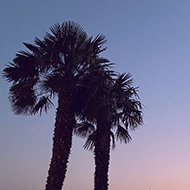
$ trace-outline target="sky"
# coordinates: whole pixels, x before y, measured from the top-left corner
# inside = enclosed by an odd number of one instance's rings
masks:
[[[12,61],[18,51],[25,49],[22,42],[33,43],[35,37],[43,38],[45,34],[53,24],[70,20],[79,23],[90,36],[95,36],[100,33],[105,35],[108,40],[106,45],[107,49],[101,56],[108,58],[111,62],[116,63],[115,70],[121,73],[126,72],[131,73],[134,79],[134,86],[139,86],[139,94],[144,107],[143,114],[145,123],[135,131],[130,131],[133,141],[128,144],[117,143],[116,147],[111,153],[111,161],[109,171],[109,190],[151,190],[190,190],[190,110],[190,10],[190,0],[184,0],[95,0],[39,0],[1,0],[0,13],[0,68],[1,72],[8,63]],[[47,114],[32,116],[19,116],[12,113],[8,97],[10,84],[0,77],[0,182],[1,190],[35,190],[44,189],[51,156],[53,131],[56,107],[52,108]],[[74,136],[71,155],[70,155],[67,175],[63,190],[75,190],[79,189],[86,190],[93,189],[94,158],[92,153],[83,149],[84,140]]]

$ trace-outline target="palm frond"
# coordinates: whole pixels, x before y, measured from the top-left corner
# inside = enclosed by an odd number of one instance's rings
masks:
[[[97,139],[97,131],[94,131],[93,133],[88,136],[87,140],[84,145],[83,148],[87,150],[93,151],[95,146],[95,144],[97,140],[96,137]]]
[[[42,96],[39,100],[38,102],[33,109],[33,113],[36,114],[39,110],[40,114],[40,116],[43,110],[47,113],[47,111],[50,107],[54,106],[54,105],[50,99],[49,98],[49,97]]]
[[[61,36],[62,31],[61,33],[61,27],[59,23],[57,23],[53,25],[50,27],[50,30],[55,37],[60,38]]]
[[[93,39],[92,43],[93,41],[93,45],[94,43],[97,47],[98,46],[105,44],[107,41],[106,36],[102,35],[103,34],[99,34]]]
[[[113,132],[111,131],[110,130],[110,135],[112,142],[112,149],[114,149],[116,145],[115,141],[115,137]]]
[[[116,139],[121,141],[120,142],[120,143],[124,142],[125,143],[129,143],[132,139],[128,131],[129,130],[127,130],[121,126],[119,124],[116,131]]]
[[[127,88],[128,89],[133,82],[133,79],[131,74],[129,73],[124,73],[120,75],[119,74],[118,79],[117,77],[115,84],[117,89],[118,87],[118,89],[121,88],[119,89]]]
[[[64,22],[60,25],[61,24],[57,23],[50,27],[50,30],[52,34],[48,33],[46,33],[46,37],[51,40],[56,41],[60,41],[62,42],[61,46],[63,47],[65,45],[69,45],[69,44],[73,47],[75,47],[82,44],[83,40],[87,38],[87,34],[86,33],[83,29],[78,23],[71,21],[66,21],[68,22]]]
[[[123,115],[122,122],[126,125],[127,123],[132,130],[133,130],[138,127],[138,126],[143,124],[142,109],[143,109],[140,101],[138,101],[134,99],[128,99],[128,101],[127,102],[123,104]]]
[[[3,70],[2,75],[8,82],[16,82],[20,80],[21,76],[20,69],[17,65],[13,63],[9,63],[9,65],[7,65],[7,67]]]
[[[81,137],[84,138],[88,136],[95,131],[95,126],[91,123],[87,121],[83,121],[83,122],[78,123],[74,129],[74,132],[76,135]]]
[[[5,79],[9,82],[17,83],[19,81],[23,82],[21,81],[36,80],[38,77],[38,70],[35,64],[34,56],[32,54],[25,51],[20,51],[20,52],[15,55],[17,56],[13,59],[13,63],[9,63],[5,69],[4,69],[2,74]]]
[[[41,49],[39,50],[44,50],[46,47],[45,41],[41,40],[37,37],[35,37],[34,42],[36,46],[39,46],[37,47]]]
[[[18,84],[12,85],[9,92],[10,93],[9,97],[9,101],[11,102],[12,109],[14,113],[18,115],[19,114],[25,115],[28,114],[32,114],[32,110],[34,105],[35,105],[37,98],[35,94],[35,92],[32,87],[32,84],[20,83]]]
[[[23,43],[28,49],[34,53],[38,53],[39,52],[39,48],[38,47],[34,45],[29,43],[23,42]]]
[[[87,54],[92,56],[88,57],[91,58],[95,57],[99,54],[107,49],[106,47],[104,48],[102,47],[107,41],[106,37],[103,35],[98,34],[94,39],[91,36],[88,40],[85,47],[86,47],[87,52],[88,52]]]

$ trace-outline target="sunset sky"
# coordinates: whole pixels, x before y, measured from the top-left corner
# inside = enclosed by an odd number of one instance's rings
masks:
[[[134,86],[139,86],[139,94],[144,107],[144,125],[131,132],[132,142],[128,145],[117,143],[116,149],[111,152],[111,161],[109,173],[109,190],[190,190],[190,60],[190,0],[184,0],[79,0],[2,0],[0,8],[0,67],[1,73],[7,63],[12,61],[17,51],[25,49],[23,42],[33,43],[35,37],[43,38],[45,34],[54,23],[71,20],[81,24],[89,36],[95,36],[100,33],[105,35],[108,39],[106,52],[101,55],[107,58],[112,62],[116,63],[115,70],[119,72],[130,72],[134,79]],[[8,92],[10,85],[4,79],[0,77],[0,154],[0,190],[40,190],[44,189],[51,156],[53,131],[56,107],[49,110],[48,114],[43,113],[42,116],[18,116],[13,114],[8,99]],[[84,140],[74,136],[72,151],[70,156],[67,175],[63,190],[88,190],[93,189],[94,160],[92,153],[83,149]]]

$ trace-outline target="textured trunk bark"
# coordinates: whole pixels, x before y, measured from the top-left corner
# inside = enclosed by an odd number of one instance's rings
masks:
[[[61,190],[63,185],[63,183],[67,169],[67,165],[71,147],[72,145],[72,136],[73,128],[75,124],[75,119],[72,107],[73,94],[68,91],[66,92],[62,91],[59,93],[58,100],[58,106],[56,116],[55,126],[54,130],[53,145],[52,157],[48,174],[45,190]]]
[[[108,172],[110,156],[110,124],[106,124],[101,122],[99,123],[98,121],[97,128],[97,141],[95,144],[95,152],[94,150],[95,158],[95,169],[94,184],[95,182],[94,190],[107,190],[108,188]]]

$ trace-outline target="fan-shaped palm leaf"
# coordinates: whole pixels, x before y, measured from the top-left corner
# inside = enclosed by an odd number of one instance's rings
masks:
[[[88,136],[95,131],[95,126],[91,123],[87,121],[85,121],[78,123],[76,126],[76,128],[74,128],[74,132],[76,135],[81,137],[84,138]]]
[[[40,116],[43,110],[46,112],[48,111],[48,109],[54,105],[53,103],[49,98],[49,97],[42,96],[39,100],[37,104],[35,106],[32,111],[33,111],[34,115],[35,114],[39,111],[40,111]]]

